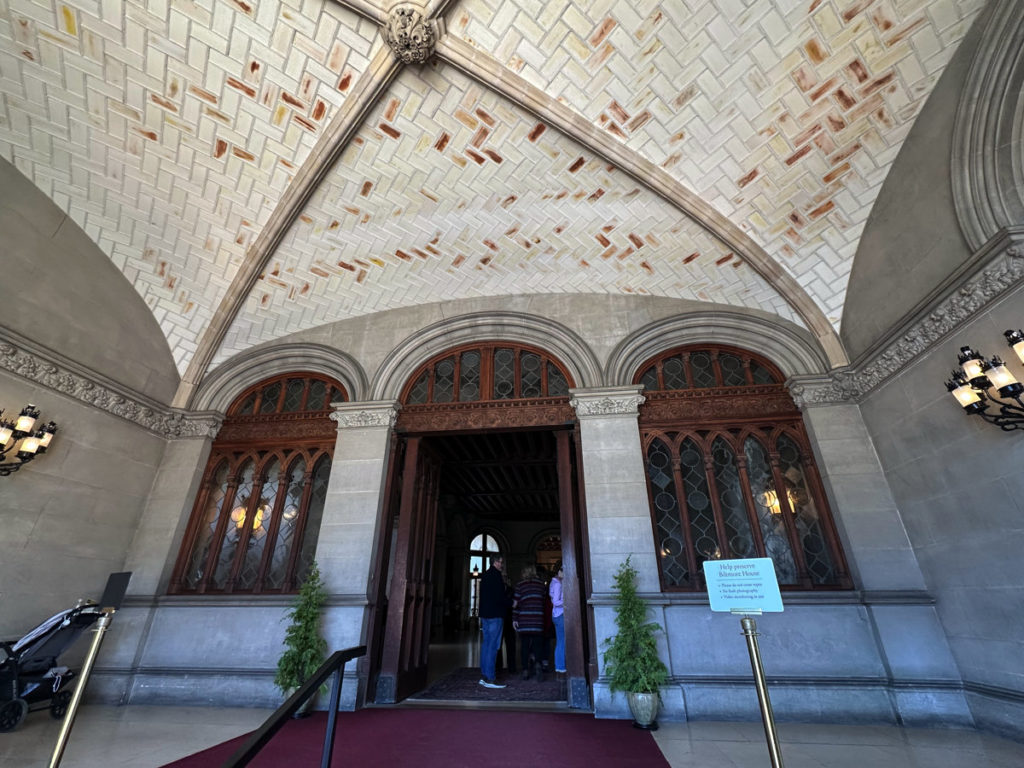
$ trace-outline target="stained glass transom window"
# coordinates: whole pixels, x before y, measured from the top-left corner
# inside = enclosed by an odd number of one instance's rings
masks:
[[[502,344],[487,343],[473,345],[444,353],[427,363],[412,375],[401,397],[403,404],[415,404],[488,401],[566,397],[574,384],[562,365],[550,355],[538,349]]]

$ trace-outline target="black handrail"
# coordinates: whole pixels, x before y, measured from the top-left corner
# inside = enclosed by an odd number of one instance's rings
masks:
[[[329,675],[334,674],[331,691],[328,719],[320,768],[330,768],[335,734],[336,718],[338,710],[344,668],[347,662],[366,653],[366,645],[334,652],[309,679],[290,697],[242,744],[230,758],[222,764],[222,768],[240,768],[246,766],[295,713],[325,682]]]

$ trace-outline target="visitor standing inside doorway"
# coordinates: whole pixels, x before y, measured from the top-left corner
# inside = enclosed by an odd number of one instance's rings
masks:
[[[538,682],[543,681],[544,667],[547,663],[547,646],[548,642],[544,636],[545,584],[538,578],[536,567],[528,564],[522,570],[522,578],[515,587],[513,615],[513,626],[520,636],[522,672],[522,679],[526,680],[534,673]],[[531,669],[531,655],[535,666]]]
[[[552,620],[555,627],[556,639],[554,659],[556,673],[566,673],[563,590],[563,566],[560,561],[556,566],[556,575],[552,578],[549,588],[549,593],[552,604]]]
[[[505,583],[502,574],[504,562],[501,554],[492,558],[490,566],[481,578],[479,612],[482,631],[482,637],[480,663],[482,676],[478,684],[488,688],[503,688],[507,686],[496,681],[496,659],[502,640],[504,618],[508,601]]]

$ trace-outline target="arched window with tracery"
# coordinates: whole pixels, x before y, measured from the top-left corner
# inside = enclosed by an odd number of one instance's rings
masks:
[[[640,427],[663,590],[704,590],[703,561],[710,559],[770,557],[773,561],[781,588],[794,589],[851,589],[852,585],[799,411],[785,388],[780,370],[768,360],[740,349],[718,345],[703,345],[674,349],[647,361],[638,371],[633,382],[644,384],[646,401],[640,408]]]
[[[295,373],[270,378],[243,392],[229,408],[210,455],[170,585],[171,593],[293,593],[306,577],[313,561],[325,501],[337,428],[330,419],[331,403],[349,399],[341,384],[320,374]]]
[[[410,379],[401,396],[402,404],[446,403],[568,397],[572,381],[562,364],[544,351],[523,345],[500,342],[488,342],[467,345],[445,352],[424,364]]]

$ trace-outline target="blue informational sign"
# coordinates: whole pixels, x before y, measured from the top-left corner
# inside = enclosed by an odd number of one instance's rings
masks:
[[[703,564],[712,611],[740,613],[783,612],[783,606],[773,562],[770,558],[752,558],[754,559],[707,560]]]

